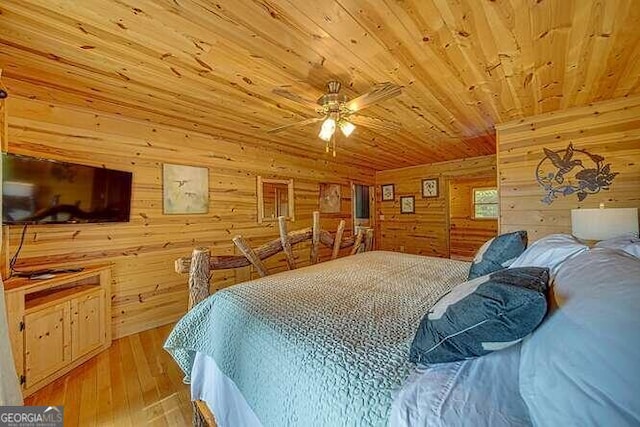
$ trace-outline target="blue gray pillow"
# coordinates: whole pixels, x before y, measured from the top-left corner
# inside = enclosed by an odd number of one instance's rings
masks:
[[[497,236],[486,242],[478,251],[475,256],[469,272],[468,279],[469,280],[503,269],[509,266],[518,256],[524,252],[527,246],[527,232],[523,230]]]
[[[474,279],[457,286],[439,300],[423,318],[417,331],[410,349],[410,361],[423,364],[451,362],[481,356],[514,344],[533,331],[542,321],[547,311],[546,293],[548,288],[549,272],[547,268],[531,267],[522,267],[502,270],[492,274]]]

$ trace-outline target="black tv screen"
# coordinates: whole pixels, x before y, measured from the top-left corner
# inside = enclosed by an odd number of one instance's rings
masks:
[[[128,222],[130,216],[132,173],[128,172],[55,161],[7,153],[3,153],[2,212],[3,224],[18,224],[108,222]]]

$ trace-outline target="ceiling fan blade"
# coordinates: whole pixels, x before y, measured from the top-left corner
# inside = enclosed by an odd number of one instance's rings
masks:
[[[282,126],[268,130],[267,133],[278,133],[293,127],[300,127],[319,122],[325,119],[323,118],[325,117],[320,117],[316,118],[312,118],[306,119],[302,121]]]
[[[385,83],[378,85],[368,92],[352,100],[347,104],[347,108],[353,112],[361,110],[373,104],[387,100],[397,96],[401,94],[401,86],[391,83]]]
[[[367,116],[357,115],[349,116],[348,120],[354,124],[359,125],[375,130],[379,130],[384,131],[388,130],[393,131],[397,131],[402,129],[402,125],[399,123],[383,119]]]
[[[291,92],[283,88],[276,88],[272,90],[272,93],[285,98],[291,101],[295,102],[304,106],[310,108],[315,111],[320,107],[315,101],[305,98],[297,94]]]

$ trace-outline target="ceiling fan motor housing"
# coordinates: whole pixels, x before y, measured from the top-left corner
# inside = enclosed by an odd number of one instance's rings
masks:
[[[318,104],[322,106],[321,112],[326,114],[331,113],[336,113],[341,112],[342,107],[348,100],[347,96],[339,93],[341,87],[341,83],[337,81],[331,81],[327,83],[327,90],[329,91],[318,99]]]

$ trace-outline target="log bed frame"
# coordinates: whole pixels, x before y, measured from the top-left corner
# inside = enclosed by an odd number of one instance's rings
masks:
[[[194,249],[191,257],[183,257],[175,260],[175,271],[182,274],[189,273],[189,309],[209,296],[210,279],[212,270],[219,270],[239,268],[253,266],[262,278],[270,274],[262,261],[284,251],[289,271],[296,268],[296,262],[293,254],[292,247],[302,242],[311,241],[310,262],[315,265],[319,260],[319,248],[321,244],[332,249],[331,259],[337,259],[340,249],[351,247],[350,255],[371,250],[373,245],[373,230],[360,228],[355,236],[343,237],[345,225],[345,221],[341,219],[334,237],[330,232],[320,229],[320,221],[319,212],[313,212],[313,226],[305,229],[287,232],[286,217],[278,217],[279,233],[279,238],[270,241],[254,249],[239,235],[231,239],[242,255],[211,256],[208,248],[199,247]],[[193,427],[216,426],[215,419],[205,401],[192,401],[193,415]]]

